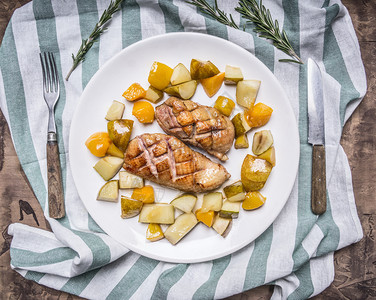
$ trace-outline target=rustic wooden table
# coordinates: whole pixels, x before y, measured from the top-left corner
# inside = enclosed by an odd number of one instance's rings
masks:
[[[313,299],[376,299],[376,242],[374,237],[376,208],[376,185],[374,181],[376,174],[376,108],[372,106],[376,97],[376,0],[343,0],[351,15],[360,44],[363,60],[367,74],[368,90],[364,99],[345,126],[341,142],[348,156],[353,176],[354,191],[359,214],[364,232],[364,238],[358,243],[335,252],[335,278],[332,285]],[[9,246],[11,238],[7,233],[7,228],[10,223],[20,222],[48,230],[49,226],[21,168],[14,149],[7,124],[0,111],[0,230],[3,234],[0,238],[0,294],[2,299],[80,299],[74,296],[42,286],[24,278],[10,268]],[[31,0],[0,0],[0,42],[6,27],[14,10]],[[229,299],[269,299],[272,292],[272,287],[261,287],[242,294],[236,295]]]

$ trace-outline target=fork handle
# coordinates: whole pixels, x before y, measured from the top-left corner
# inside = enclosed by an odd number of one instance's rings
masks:
[[[56,140],[48,140],[47,143],[47,162],[48,184],[48,193],[49,213],[50,218],[58,219],[65,216],[65,210],[63,190],[62,183],[61,169],[59,157],[59,152],[58,145]],[[49,132],[49,139],[51,134]]]

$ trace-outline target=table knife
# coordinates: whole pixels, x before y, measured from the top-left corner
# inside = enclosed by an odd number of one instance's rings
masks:
[[[315,61],[310,58],[308,60],[307,72],[308,88],[308,143],[312,145],[312,174],[311,197],[311,208],[313,213],[318,215],[323,214],[326,210],[326,170],[325,147],[325,134],[324,113],[323,90],[322,74],[319,67]]]

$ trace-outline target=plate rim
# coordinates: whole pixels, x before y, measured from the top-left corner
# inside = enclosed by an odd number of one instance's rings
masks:
[[[235,43],[220,37],[208,34],[196,32],[171,32],[157,35],[140,40],[122,49],[106,61],[96,72],[91,78],[83,90],[78,103],[75,109],[71,122],[69,132],[69,161],[73,180],[78,194],[88,213],[103,231],[114,240],[134,252],[147,257],[161,261],[172,263],[196,263],[210,261],[217,259],[236,252],[253,242],[267,230],[274,222],[285,206],[290,196],[298,174],[300,157],[300,138],[298,124],[291,104],[288,98],[285,90],[278,79],[270,69],[259,59],[252,53]],[[208,39],[219,40],[221,42],[229,44],[248,55],[252,56],[263,65],[265,70],[269,76],[273,77],[275,82],[283,93],[283,97],[287,100],[289,113],[292,115],[294,124],[293,131],[297,146],[295,150],[296,158],[293,168],[293,179],[288,187],[288,196],[285,198],[281,207],[266,224],[265,229],[260,230],[254,239],[243,242],[231,247],[227,250],[215,255],[209,256],[211,257],[171,259],[148,252],[143,249],[137,248],[130,244],[125,245],[123,242],[118,240],[106,231],[108,230],[103,229],[103,225],[99,225],[97,221],[91,214],[87,205],[82,199],[80,191],[77,187],[76,182],[78,182],[76,178],[77,174],[75,173],[71,158],[74,152],[71,148],[73,144],[72,141],[74,135],[72,133],[74,125],[77,121],[77,116],[80,106],[84,105],[82,100],[95,82],[97,77],[111,65],[112,61],[116,60],[126,52],[142,43],[160,39],[169,36],[183,36],[193,36],[204,37]]]

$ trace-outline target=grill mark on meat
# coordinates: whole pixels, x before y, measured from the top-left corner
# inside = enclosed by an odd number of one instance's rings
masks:
[[[158,173],[156,165],[155,165],[153,160],[154,156],[151,150],[149,151],[144,142],[143,139],[142,139],[138,137],[138,142],[140,147],[145,155],[146,156],[144,156],[147,162],[146,166],[149,166],[151,172],[157,179],[158,177]]]
[[[168,138],[166,138],[167,146],[167,150],[168,162],[170,166],[170,172],[172,177],[172,181],[175,182],[177,178],[176,171],[176,163],[174,155]]]

